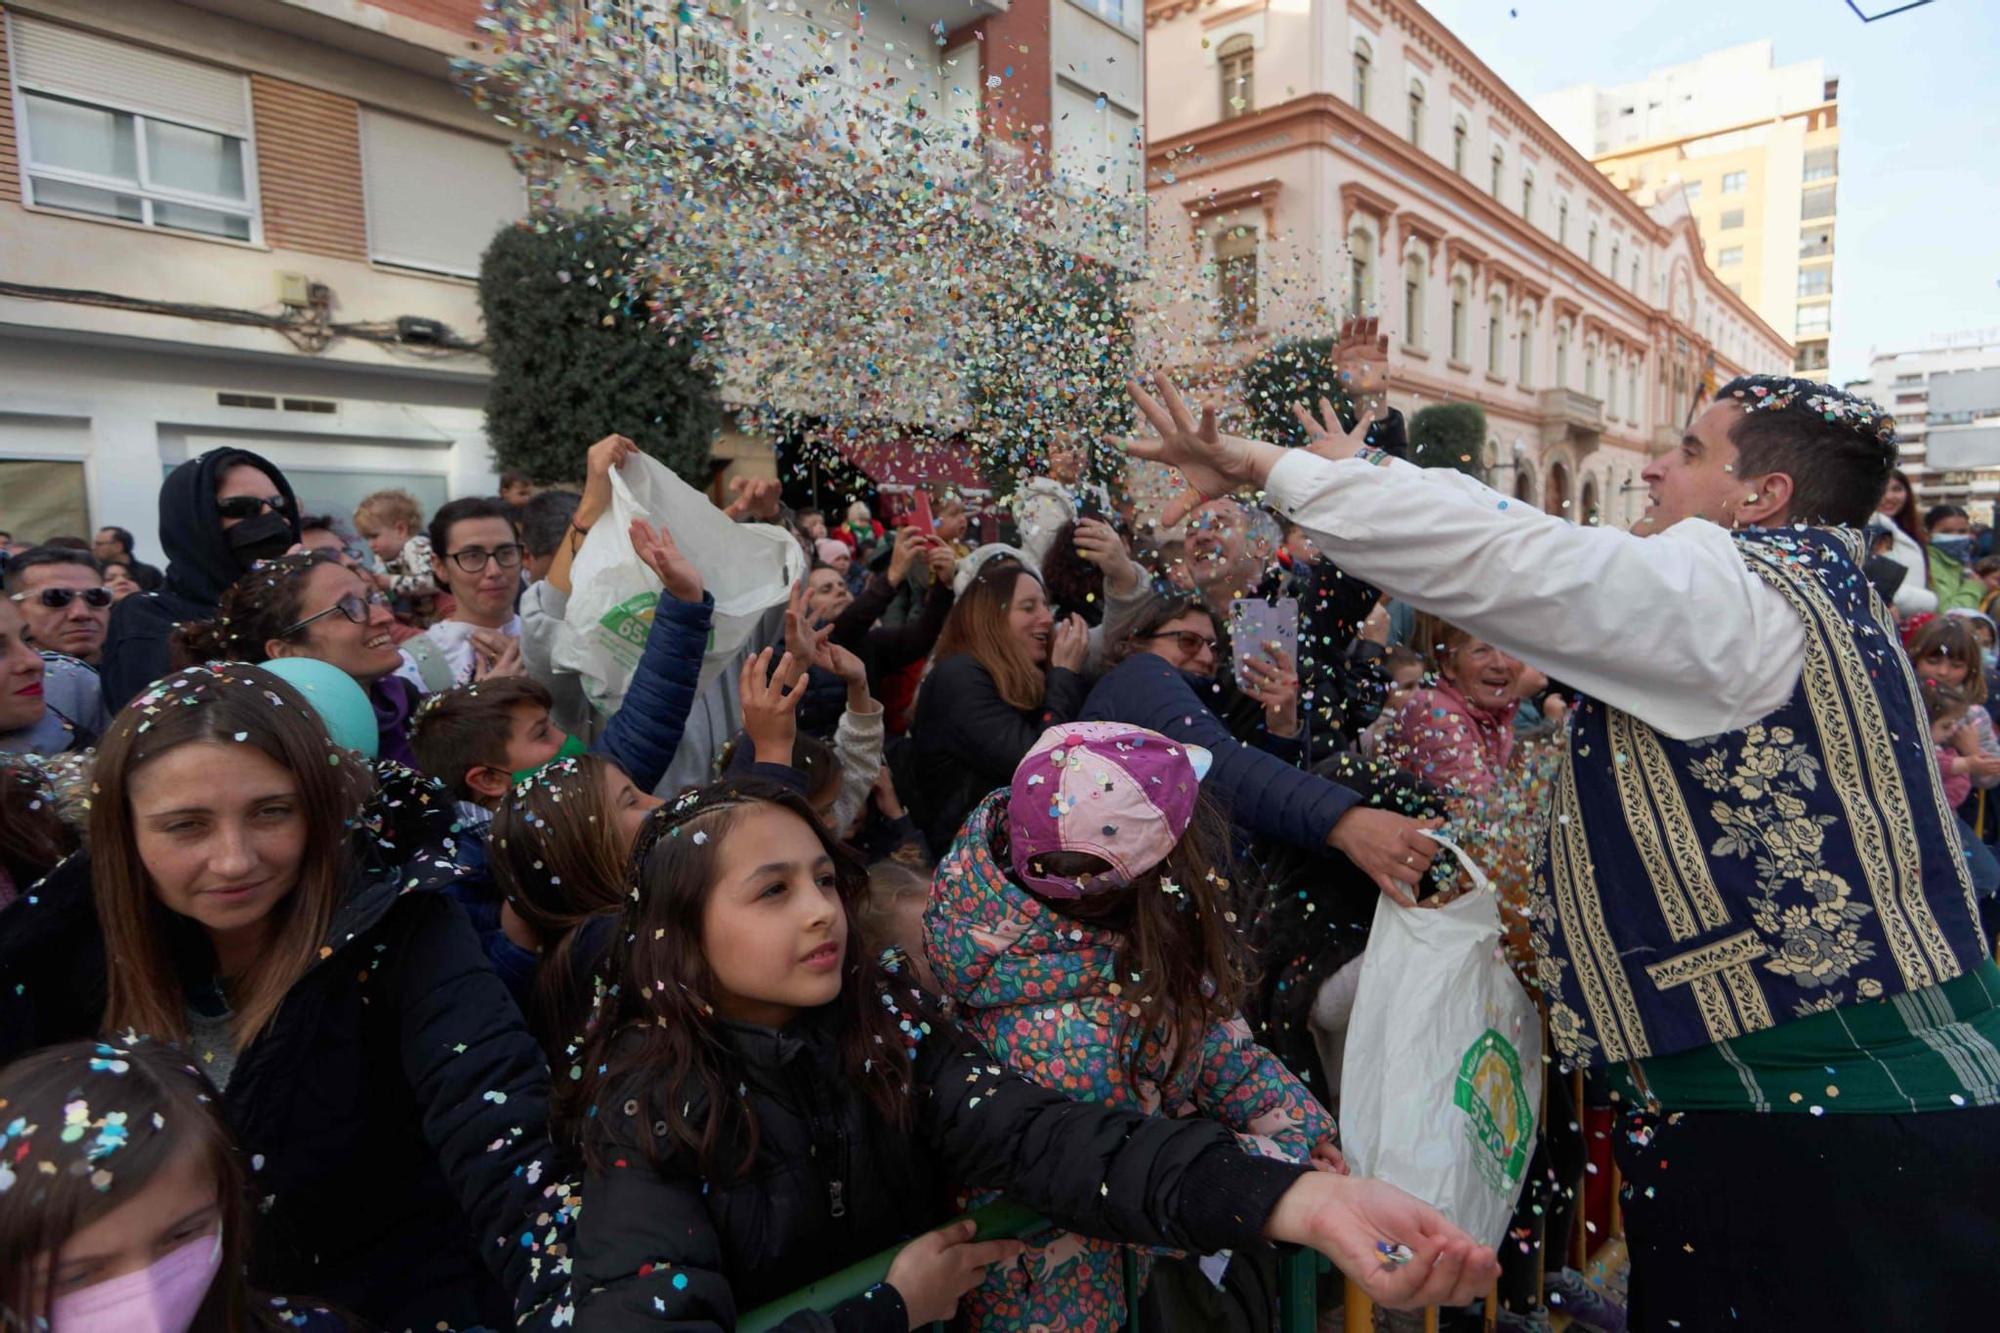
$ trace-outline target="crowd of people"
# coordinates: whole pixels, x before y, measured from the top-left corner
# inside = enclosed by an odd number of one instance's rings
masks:
[[[1128,444],[1187,483],[1161,512],[1134,507],[1114,452],[1062,439],[1008,501],[982,516],[952,491],[817,511],[773,481],[738,482],[726,516],[788,532],[807,572],[724,654],[699,552],[645,519],[614,535],[660,589],[615,708],[562,652],[575,567],[637,447],[614,433],[581,453],[582,488],[506,486],[438,506],[383,489],[342,515],[311,514],[271,460],[231,447],[188,460],[161,489],[158,571],[122,529],[6,545],[0,635],[0,1325],[58,1329],[710,1328],[892,1247],[881,1281],[781,1328],[1058,1330],[1272,1328],[1276,1243],[1315,1247],[1376,1302],[1474,1312],[1497,1282],[1501,1328],[1819,1327],[1819,1309],[1920,1311],[1964,1296],[2000,1235],[1984,1143],[2000,1100],[2000,889],[1995,601],[2000,561],[1958,508],[1918,510],[1880,410],[1819,384],[1761,377],[1727,385],[1648,474],[1650,509],[1632,535],[1523,511],[1461,473],[1412,468],[1372,323],[1353,322],[1334,349],[1347,398],[1300,411],[1312,443],[1291,451],[1222,433],[1161,381],[1133,392],[1152,430]],[[1508,959],[1547,1017],[1555,1060],[1615,1113],[1631,1255],[1630,1295],[1571,1266],[1589,1144],[1567,1077],[1551,1077],[1515,1222],[1497,1248],[1345,1159],[1338,1130],[1345,1037],[1379,902],[1418,912],[1468,890],[1433,832],[1483,865],[1503,905]],[[1760,1192],[1862,1235],[1891,1194],[1938,1215],[1881,1241],[1880,1280],[1852,1272],[1823,1235],[1773,1239]],[[1024,1238],[981,1237],[961,1213],[1002,1196],[1048,1219]]]

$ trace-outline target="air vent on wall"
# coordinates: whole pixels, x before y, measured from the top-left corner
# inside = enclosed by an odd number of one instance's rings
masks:
[[[215,397],[220,407],[326,415],[337,414],[340,405],[334,400],[288,397],[280,398],[272,395],[219,391]]]

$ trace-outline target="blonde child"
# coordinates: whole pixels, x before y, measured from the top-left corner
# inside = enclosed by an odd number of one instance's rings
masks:
[[[428,598],[437,595],[430,539],[425,535],[423,514],[417,500],[405,490],[391,489],[371,493],[358,504],[354,513],[355,528],[384,566],[386,572],[372,575],[379,588],[397,598]]]

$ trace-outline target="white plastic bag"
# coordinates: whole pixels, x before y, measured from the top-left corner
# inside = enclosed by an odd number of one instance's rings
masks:
[[[1502,955],[1496,894],[1458,848],[1439,838],[1467,867],[1475,889],[1442,907],[1403,908],[1385,895],[1380,900],[1366,949],[1345,1048],[1340,1102],[1341,1146],[1356,1173],[1384,1179],[1437,1207],[1473,1237],[1497,1247],[1504,1238],[1532,1155],[1544,1076],[1540,1015]]]
[[[556,666],[578,672],[592,706],[614,712],[626,694],[652,624],[662,584],[630,544],[629,524],[636,516],[666,530],[699,571],[716,605],[700,680],[702,688],[735,653],[761,614],[788,599],[792,585],[805,573],[805,555],[797,540],[779,526],[735,523],[706,497],[649,455],[635,454],[611,473],[611,508],[592,528],[573,562],[567,612],[551,653]]]

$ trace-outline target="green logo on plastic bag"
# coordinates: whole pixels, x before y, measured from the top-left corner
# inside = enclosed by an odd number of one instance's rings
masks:
[[[600,619],[599,624],[606,633],[599,640],[626,671],[635,670],[640,659],[656,613],[658,599],[657,594],[645,591],[609,608]]]
[[[1497,1192],[1509,1191],[1522,1177],[1531,1152],[1534,1111],[1527,1101],[1518,1052],[1498,1031],[1488,1028],[1463,1055],[1455,1084],[1453,1103],[1467,1114],[1467,1136],[1475,1149],[1474,1158],[1482,1178]]]

